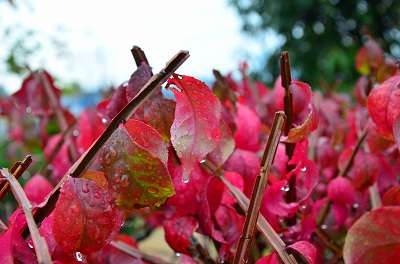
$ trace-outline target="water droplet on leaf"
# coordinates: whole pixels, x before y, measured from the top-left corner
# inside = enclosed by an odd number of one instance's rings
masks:
[[[121,178],[119,174],[117,173],[115,173],[114,178],[115,182],[118,182],[116,183],[120,182]]]
[[[109,154],[110,153],[107,153],[104,158],[104,162],[107,164],[110,164],[111,160],[111,158]]]
[[[154,187],[148,187],[147,191],[150,193],[155,194],[158,192],[158,189]]]
[[[96,198],[100,198],[101,197],[99,193],[95,192],[97,193],[94,193],[94,197]]]
[[[281,190],[285,192],[288,192],[289,191],[289,187],[285,186],[281,187]]]
[[[188,183],[190,180],[189,176],[188,178],[182,178],[183,183]]]
[[[305,172],[307,169],[307,167],[304,167],[300,169],[302,170],[300,171]]]
[[[126,187],[129,185],[128,175],[124,174],[123,176],[122,174],[121,181],[121,186]]]
[[[77,261],[80,262],[84,261],[85,259],[85,258],[81,252],[76,252],[74,256]]]
[[[82,192],[87,193],[89,192],[88,185],[86,182],[85,184],[83,184],[82,188]]]
[[[118,153],[117,152],[113,146],[110,146],[110,150],[111,156],[116,157]]]

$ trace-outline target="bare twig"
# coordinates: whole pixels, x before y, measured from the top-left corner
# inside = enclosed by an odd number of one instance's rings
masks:
[[[290,65],[289,52],[285,51],[281,53],[280,62],[280,66],[282,85],[285,89],[284,104],[284,109],[287,119],[285,129],[285,135],[288,135],[291,128],[294,122],[294,118],[293,99],[292,93],[289,88],[292,81],[290,69]],[[295,189],[296,181],[296,175],[293,175],[289,180],[289,189],[285,197],[287,203],[291,203],[296,201],[296,187]],[[296,144],[292,143],[285,143],[286,148],[286,154],[289,160],[291,160],[294,154],[294,151]],[[290,226],[296,223],[295,217],[291,217],[286,219],[286,224]],[[286,166],[287,172],[292,171],[296,166],[287,164]]]
[[[30,155],[29,155],[22,161],[20,161],[16,162],[10,170],[10,174],[11,172],[15,177],[17,180],[22,175],[32,162],[32,159]],[[2,200],[5,196],[11,189],[8,181],[0,181],[0,201],[2,201]]]
[[[274,159],[278,146],[283,127],[286,119],[285,115],[282,111],[275,113],[274,120],[265,150],[261,162],[261,167],[260,174],[257,176],[252,193],[249,208],[247,212],[244,227],[238,245],[234,261],[235,264],[242,263],[247,263],[251,246],[262,200],[268,180],[268,175]]]
[[[74,164],[67,172],[47,198],[46,204],[42,207],[38,207],[35,212],[34,216],[36,223],[41,223],[42,220],[52,212],[60,194],[60,189],[62,185],[67,179],[70,176],[77,178],[81,177],[91,165],[97,156],[100,150],[118,127],[121,122],[125,122],[127,120],[135,113],[137,109],[141,107],[146,100],[155,93],[156,89],[160,87],[186,60],[189,56],[188,51],[181,51],[176,55],[174,56],[160,72],[151,77],[149,81],[145,84],[140,92],[114,117],[105,130],[95,142],[91,146]],[[26,226],[22,231],[22,236],[26,238],[29,234]]]
[[[52,262],[48,248],[45,239],[41,237],[41,236],[34,220],[31,210],[32,206],[27,197],[21,186],[15,176],[6,169],[2,169],[1,174],[9,181],[10,185],[15,197],[18,201],[24,211],[30,233],[31,234],[37,258],[39,263],[47,264],[51,264]]]
[[[150,65],[144,52],[141,48],[137,46],[133,46],[133,49],[132,47],[131,52],[135,60],[137,67],[138,67],[144,62],[149,65]],[[151,75],[153,75],[152,73]]]

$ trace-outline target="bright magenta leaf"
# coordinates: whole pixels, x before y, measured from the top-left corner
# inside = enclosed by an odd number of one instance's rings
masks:
[[[400,186],[395,186],[388,190],[383,197],[382,202],[384,206],[388,206],[392,205],[395,206],[399,206],[400,204]]]
[[[354,204],[355,199],[354,196],[354,189],[350,181],[346,178],[340,176],[336,178],[329,182],[328,187],[328,195],[329,199],[334,203],[345,204],[351,205]]]
[[[357,263],[397,263],[400,258],[400,221],[400,208],[388,206],[376,209],[363,215],[349,230],[345,240],[343,251],[344,262],[350,264]]]
[[[84,179],[68,177],[68,180],[63,184],[58,201],[54,210],[53,223],[53,229],[54,237],[58,244],[65,252],[70,253],[80,252],[86,254],[98,251],[111,241],[114,235],[119,231],[123,218],[123,213],[114,208],[114,205],[106,190],[95,183]]]
[[[367,104],[368,111],[375,125],[375,130],[385,138],[394,140],[393,129],[396,118],[400,115],[400,76],[394,76],[375,88],[371,91],[368,97]]]
[[[278,259],[277,253],[273,252],[275,253],[272,253],[268,255],[263,257],[256,262],[256,264],[278,264],[280,263]]]
[[[377,70],[383,62],[383,52],[379,45],[376,43],[374,39],[370,39],[357,53],[356,58],[356,69],[359,73],[363,74],[367,74],[371,73],[372,68],[373,69]]]
[[[105,125],[102,121],[102,119],[94,109],[89,108],[84,110],[83,110],[81,114],[78,122],[79,130],[79,134],[77,138],[77,143],[79,147],[79,152],[82,153],[88,149],[92,144],[102,133],[105,129]]]
[[[34,176],[29,179],[26,183],[24,187],[24,190],[28,198],[33,204],[37,204],[41,203],[48,194],[52,191],[53,187],[48,180],[39,174],[35,174]]]
[[[237,148],[257,152],[260,147],[259,142],[259,138],[261,127],[261,122],[259,118],[256,113],[254,113],[251,109],[244,105],[238,103],[236,104],[237,108],[236,129],[234,136],[235,142]]]
[[[189,216],[180,217],[176,216],[172,216],[174,217],[164,220],[163,224],[165,232],[165,237],[166,241],[175,252],[180,253],[186,254],[191,256],[192,254],[189,248],[192,244],[191,239],[195,230],[197,229],[198,223],[195,217]]]
[[[169,197],[175,193],[171,182],[171,178],[165,164],[166,160],[166,148],[158,132],[140,121],[131,120],[127,122],[127,128],[121,124],[103,147],[100,154],[100,160],[102,168],[108,181],[109,187],[112,191],[115,202],[118,208],[125,211],[134,211],[149,206],[160,206]],[[132,126],[136,125],[144,130],[140,133]]]
[[[173,91],[177,101],[175,113],[175,118],[171,130],[171,141],[183,166],[183,170],[182,179],[186,181],[188,180],[195,163],[199,162],[210,152],[217,146],[221,139],[221,131],[219,126],[219,122],[221,114],[221,104],[217,97],[214,95],[206,84],[192,77],[180,75],[174,75],[174,77],[168,80],[167,87]]]
[[[317,254],[317,250],[314,245],[309,242],[305,241],[298,241],[293,244],[290,245],[286,248],[290,248],[294,250],[295,250],[305,257],[310,264],[315,264],[316,262]]]
[[[50,103],[50,101],[46,92],[44,86],[39,77],[32,72],[24,81],[20,90],[13,94],[12,96],[20,107],[26,110],[26,112],[31,113],[35,115],[48,115],[54,112],[54,110]],[[51,76],[45,70],[41,74],[48,82],[56,98],[58,103],[60,98],[61,92],[59,89],[54,86],[53,80]]]
[[[28,245],[25,241],[21,236],[18,230],[16,230],[12,224],[11,224],[6,232],[0,235],[0,263],[8,264],[17,263],[28,263],[30,264],[37,263],[35,258],[31,250]]]

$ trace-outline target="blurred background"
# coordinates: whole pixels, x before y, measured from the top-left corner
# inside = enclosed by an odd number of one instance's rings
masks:
[[[354,54],[369,35],[373,36],[385,51],[396,58],[400,58],[400,1],[388,0],[371,1],[359,0],[286,0],[207,0],[190,2],[181,0],[165,1],[96,1],[92,0],[80,1],[0,0],[0,88],[2,93],[11,93],[19,89],[28,67],[32,69],[45,68],[55,77],[64,89],[92,91],[118,85],[128,79],[136,67],[130,52],[132,46],[137,45],[145,51],[151,65],[155,71],[161,69],[170,58],[182,49],[190,51],[191,57],[177,72],[182,74],[194,76],[204,81],[213,81],[212,69],[218,69],[224,74],[237,69],[240,61],[247,61],[252,76],[271,85],[279,74],[279,56],[281,50],[289,50],[294,76],[318,88],[321,79],[328,83],[339,82],[344,86],[352,86],[357,78],[354,68]]]

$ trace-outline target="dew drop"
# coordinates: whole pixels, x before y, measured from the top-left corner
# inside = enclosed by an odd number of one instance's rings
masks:
[[[95,192],[97,193],[94,193],[94,197],[96,198],[100,198],[101,197],[99,193]]]
[[[33,244],[32,246],[29,242],[28,245],[32,250],[33,246]]]
[[[76,205],[74,205],[70,208],[73,213],[77,213],[79,210],[78,206],[77,208]]]
[[[359,207],[359,204],[357,203],[355,203],[351,206],[355,209]]]
[[[203,159],[199,162],[201,163],[205,163],[206,161],[206,159]]]
[[[121,178],[121,183],[120,183],[122,187],[127,187],[129,184],[128,175],[124,174],[123,174]]]
[[[112,210],[111,206],[108,206],[104,211],[103,213],[105,217],[110,217],[112,214]]]
[[[212,132],[208,130],[207,129],[206,134],[208,140],[212,140]]]
[[[325,230],[325,228],[326,230],[328,226],[326,224],[322,224],[324,225],[321,225],[321,229]]]
[[[76,137],[79,136],[79,134],[80,134],[78,130],[74,130],[72,134],[74,134],[72,135]]]
[[[118,153],[117,152],[113,146],[109,146],[111,147],[109,148],[111,156],[116,157]]]
[[[80,262],[84,261],[85,259],[85,258],[81,252],[76,252],[74,256],[77,261]]]
[[[183,183],[188,183],[190,180],[189,176],[188,178],[182,178]]]
[[[86,182],[84,185],[83,183],[82,190],[83,193],[88,193],[89,192],[88,185]]]
[[[106,124],[107,122],[108,121],[104,118],[102,118],[101,122],[102,120],[102,123]]]
[[[171,135],[171,139],[170,137],[171,141],[173,141],[177,138],[176,137],[175,135]]]
[[[180,257],[182,255],[179,253],[174,254],[177,256],[175,257]]]
[[[307,169],[307,167],[304,167],[300,169],[302,170],[300,171],[305,172]]]
[[[88,204],[92,207],[94,207],[94,203],[92,202],[91,202]]]
[[[150,193],[154,194],[158,193],[158,189],[154,187],[148,187],[147,191]]]
[[[289,191],[289,187],[285,186],[281,187],[281,190],[285,192],[288,192]]]
[[[32,111],[31,107],[26,107],[25,112],[29,114],[29,113],[33,112]]]

